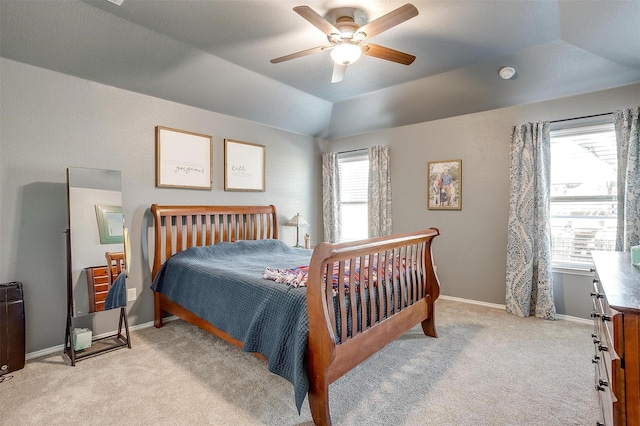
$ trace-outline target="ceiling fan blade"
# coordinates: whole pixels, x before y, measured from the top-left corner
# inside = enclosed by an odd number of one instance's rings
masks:
[[[382,46],[374,44],[369,43],[362,47],[362,53],[366,55],[406,65],[410,65],[414,61],[416,57],[412,55],[392,49]]]
[[[270,62],[274,64],[301,57],[305,56],[325,50],[327,48],[324,46],[320,46],[301,51],[291,54],[276,58],[270,60]]]
[[[309,7],[307,6],[298,6],[293,8],[293,10],[321,31],[326,35],[335,34],[340,34],[340,31],[333,25]]]
[[[378,18],[359,28],[356,34],[364,33],[364,36],[368,38],[372,37],[418,15],[418,11],[416,7],[409,3],[408,3]]]
[[[334,64],[331,82],[334,83],[340,82],[343,80],[344,76],[347,66],[345,65],[338,64]]]

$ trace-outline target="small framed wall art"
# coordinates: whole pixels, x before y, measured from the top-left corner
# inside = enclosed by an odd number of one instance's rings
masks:
[[[122,210],[122,206],[95,205],[100,244],[116,244],[124,242],[124,219]]]
[[[211,136],[197,133],[157,126],[156,131],[156,186],[161,187],[201,189],[212,189],[213,163],[212,149],[214,140]]]
[[[439,161],[428,162],[427,169],[427,207],[431,210],[461,210],[462,184],[461,162],[460,158],[455,160]]]
[[[247,142],[243,142],[229,139],[225,139],[224,152],[225,156],[224,167],[224,187],[225,191],[255,191],[260,192],[265,190],[266,146]]]

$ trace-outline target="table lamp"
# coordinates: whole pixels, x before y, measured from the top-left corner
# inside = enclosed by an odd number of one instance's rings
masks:
[[[296,245],[293,247],[302,248],[302,247],[299,243],[299,228],[302,226],[310,226],[308,222],[298,213],[292,218],[291,218],[287,224],[289,226],[295,226],[296,228]]]

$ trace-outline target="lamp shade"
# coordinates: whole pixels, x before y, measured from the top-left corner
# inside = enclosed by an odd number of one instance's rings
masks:
[[[301,227],[306,226],[310,226],[308,222],[298,213],[293,217],[291,218],[287,224],[289,226]]]
[[[348,65],[353,63],[358,60],[362,53],[361,48],[357,46],[350,43],[342,43],[331,50],[331,56],[335,63],[341,65]]]

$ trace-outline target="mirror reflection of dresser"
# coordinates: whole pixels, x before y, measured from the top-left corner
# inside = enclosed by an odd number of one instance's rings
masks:
[[[127,304],[126,289],[127,260],[125,256],[126,232],[122,207],[121,171],[73,167],[69,167],[67,171],[68,195],[67,262],[68,272],[68,301],[67,324],[65,335],[65,354],[73,366],[78,359],[127,346],[131,348],[126,309]],[[76,327],[74,323],[80,318],[89,315],[102,316],[104,311],[120,308],[120,317],[118,329],[113,335],[94,337],[89,329]],[[76,344],[81,332],[83,345]],[[105,320],[112,320],[112,316],[105,316]]]
[[[87,287],[89,302],[89,313],[100,312],[105,310],[105,302],[109,291],[114,281],[113,277],[118,275],[116,264],[112,264],[111,269],[111,277],[109,274],[109,267],[107,262],[103,265],[95,266],[84,268],[84,272],[87,280]],[[123,252],[118,252],[118,254],[123,254]],[[116,307],[111,307],[112,309]]]

